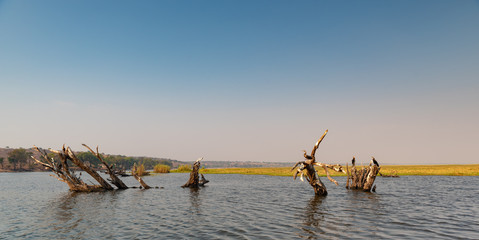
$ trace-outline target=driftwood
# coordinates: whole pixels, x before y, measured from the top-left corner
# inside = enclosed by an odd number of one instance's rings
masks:
[[[348,175],[347,181],[346,188],[351,189],[359,189],[365,191],[375,191],[375,186],[373,187],[375,179],[379,172],[380,168],[378,162],[373,157],[368,167],[364,167],[358,170],[355,165],[355,157],[353,157],[352,162],[352,167],[349,175],[349,169],[346,171]]]
[[[197,188],[204,185],[209,182],[203,175],[204,174],[200,174],[201,176],[201,180],[199,177],[200,161],[204,158],[200,158],[193,163],[192,171],[190,174],[189,180],[181,187]]]
[[[345,172],[341,165],[332,165],[316,162],[315,158],[315,154],[320,144],[326,135],[328,131],[327,129],[318,141],[317,141],[312,150],[311,155],[307,155],[307,152],[303,149],[304,153],[305,161],[301,161],[295,164],[291,170],[297,169],[294,174],[294,179],[296,179],[299,173],[301,181],[303,181],[303,175],[313,188],[316,195],[320,195],[324,196],[327,195],[327,189],[323,183],[320,179],[314,166],[319,166],[323,168],[329,180],[337,185],[339,184],[330,176],[328,169],[331,169],[335,171],[341,172]]]
[[[41,160],[37,159],[33,156],[32,157],[36,162],[53,171],[57,175],[57,179],[64,182],[69,186],[71,191],[80,192],[93,192],[98,191],[113,190],[113,187],[106,181],[94,170],[90,167],[86,165],[74,155],[73,151],[68,147],[63,146],[62,151],[49,150],[52,152],[57,153],[59,160],[55,160],[54,158],[49,158],[45,150],[41,150],[35,146],[34,147],[41,155]],[[86,184],[79,176],[77,176],[73,170],[69,168],[68,161],[69,160],[83,170],[92,176],[99,184],[99,185]]]
[[[90,147],[85,144],[81,144],[85,147],[94,155],[98,158],[106,168],[107,170],[107,174],[109,174],[110,178],[110,182],[115,185],[118,189],[126,189],[128,188],[116,175],[112,170],[112,166],[109,166],[103,159],[99,153],[98,148],[98,146],[97,145],[96,152],[91,149]]]
[[[374,181],[379,172],[380,168],[378,162],[373,157],[368,167],[357,170],[355,164],[355,159],[353,156],[352,167],[350,170],[347,163],[345,168],[339,164],[333,165],[316,162],[315,158],[315,154],[320,144],[326,135],[328,131],[327,129],[316,143],[310,155],[304,150],[305,161],[300,161],[293,166],[292,170],[296,169],[294,175],[294,179],[296,179],[299,173],[301,181],[303,181],[303,175],[313,188],[316,195],[327,195],[327,191],[325,186],[321,181],[314,166],[318,166],[323,168],[329,180],[337,185],[339,184],[330,176],[328,169],[338,172],[342,172],[347,174],[346,189],[360,189],[364,191],[375,191]]]
[[[71,148],[64,145],[61,151],[56,151],[49,148],[49,151],[58,154],[58,159],[48,157],[48,152],[35,146],[34,147],[40,154],[40,159],[38,159],[33,156],[32,157],[36,163],[41,165],[49,169],[56,174],[56,176],[52,175],[61,181],[65,182],[69,187],[71,191],[78,192],[88,192],[107,191],[115,189],[92,168],[76,157]],[[95,153],[88,145],[83,144],[86,148],[98,158],[106,168],[111,179],[107,179],[119,189],[126,189],[128,188],[115,174],[101,156],[98,151],[98,146]],[[81,173],[77,176],[75,172],[69,166],[69,161],[87,173],[98,182],[98,185],[85,183],[80,177]]]
[[[132,170],[132,175],[140,184],[143,188],[147,189],[152,188],[144,182],[142,178],[138,175],[137,171],[137,167],[135,163]]]

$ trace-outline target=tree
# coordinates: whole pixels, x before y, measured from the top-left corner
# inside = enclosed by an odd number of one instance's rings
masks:
[[[100,165],[101,165],[101,163],[95,155],[94,155],[90,152],[80,152],[76,153],[76,155],[78,158],[80,160],[86,163],[87,162],[89,162],[92,166],[97,167]]]
[[[16,149],[8,153],[8,159],[11,164],[13,164],[14,168],[15,171],[18,163],[20,169],[21,167],[22,169],[22,164],[27,162],[27,160],[32,154],[31,152],[27,152],[26,149],[20,148],[18,149]]]
[[[207,183],[210,181],[206,179],[205,178],[202,173],[201,176],[201,181],[199,177],[200,161],[204,158],[202,157],[201,157],[193,163],[193,168],[190,174],[190,177],[187,183],[186,183],[181,187],[197,188],[201,186],[202,187]]]
[[[9,164],[10,163],[13,167],[14,172],[16,169],[16,168],[18,161],[17,159],[10,157],[8,157]]]

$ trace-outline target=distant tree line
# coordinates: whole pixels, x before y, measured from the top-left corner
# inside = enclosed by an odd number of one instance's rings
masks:
[[[26,170],[24,169],[29,169],[33,168],[33,163],[30,159],[30,157],[33,153],[22,148],[18,148],[20,149],[15,149],[9,152],[7,158],[10,165],[13,169],[15,171],[19,169]],[[3,169],[5,166],[4,157],[0,157],[0,165]]]
[[[129,170],[136,164],[138,166],[143,165],[145,169],[153,169],[157,164],[173,167],[172,159],[144,157],[134,157],[119,155],[108,155],[102,155],[104,159],[109,165],[113,165],[115,168]],[[40,170],[39,166],[35,164],[31,158],[33,153],[26,149],[20,148],[9,151],[7,158],[3,157],[0,157],[0,167],[3,169],[9,169],[15,171],[30,170]],[[101,168],[102,166],[100,161],[90,152],[75,152],[76,156],[83,161],[95,168]],[[57,154],[50,152],[47,157],[58,159]]]
[[[155,165],[161,164],[166,165],[172,167],[172,161],[169,159],[156,158],[144,157],[134,157],[119,155],[104,155],[104,160],[110,165],[114,165],[115,168],[125,169],[128,170],[132,168],[135,163],[138,166],[143,165],[147,169],[153,169]],[[101,162],[90,152],[79,152],[75,154],[79,159],[85,162],[89,162],[92,166],[97,167],[101,166]]]

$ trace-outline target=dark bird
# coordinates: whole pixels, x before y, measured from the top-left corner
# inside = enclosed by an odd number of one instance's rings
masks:
[[[352,160],[352,165],[355,166],[355,161],[356,161],[354,156]]]
[[[303,150],[305,159],[312,159],[312,158],[309,154],[308,156],[306,150]]]
[[[379,165],[377,161],[376,161],[374,157],[372,157],[372,161],[378,168],[379,166]]]

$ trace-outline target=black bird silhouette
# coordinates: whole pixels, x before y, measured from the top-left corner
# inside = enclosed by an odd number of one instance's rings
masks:
[[[372,162],[378,167],[379,167],[379,163],[376,161],[374,157],[372,157]]]

